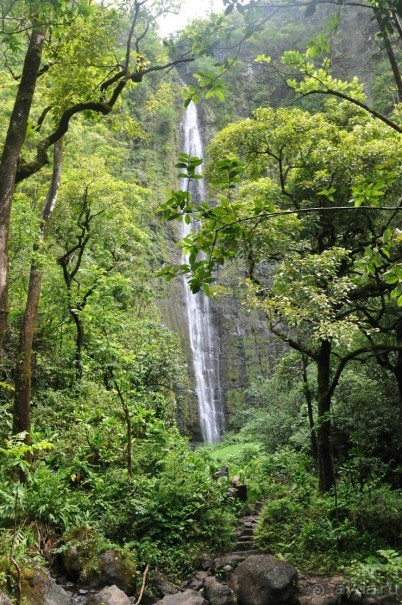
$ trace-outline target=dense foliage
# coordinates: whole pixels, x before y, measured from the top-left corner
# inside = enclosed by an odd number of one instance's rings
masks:
[[[191,572],[204,551],[217,554],[233,547],[237,517],[258,500],[264,501],[256,538],[259,549],[287,558],[308,573],[343,572],[357,586],[401,583],[402,254],[400,224],[402,167],[401,146],[400,10],[398,3],[368,3],[355,10],[311,2],[297,8],[225,0],[225,13],[194,23],[174,39],[159,40],[156,21],[172,4],[146,0],[108,6],[87,0],[76,2],[3,1],[0,22],[0,357],[0,588],[20,601],[24,580],[36,565],[55,567],[70,548],[78,548],[81,581],[99,573],[97,557],[106,550],[115,550],[139,576],[152,565],[176,580]],[[231,427],[215,448],[188,444],[198,412],[187,409],[193,400],[184,326],[170,330],[165,312],[175,297],[159,276],[186,275],[194,293],[228,296],[242,302],[244,323],[249,311],[257,312],[261,326],[282,344],[275,359],[262,359],[257,377],[242,389],[237,407],[226,401]],[[183,101],[199,101],[209,144],[206,173],[210,200],[195,204],[186,186],[176,192],[176,166],[187,183],[197,179],[201,159],[181,154],[179,130]],[[189,263],[177,265],[176,228],[164,225],[161,217],[199,223],[183,244]],[[225,478],[213,477],[220,466],[226,465],[248,485],[249,504],[236,502]],[[362,33],[347,47],[358,20]]]

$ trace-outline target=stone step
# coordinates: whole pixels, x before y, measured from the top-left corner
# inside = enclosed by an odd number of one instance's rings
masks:
[[[238,543],[249,542],[253,542],[253,537],[249,535],[242,535],[241,537],[240,535],[237,541]]]
[[[235,551],[232,553],[232,556],[237,557],[237,556],[247,558],[248,556],[262,554],[260,550],[256,549],[251,549],[247,550],[243,550]]]
[[[236,548],[240,551],[248,550],[253,549],[254,543],[252,540],[248,540],[246,541],[238,542],[236,546]]]
[[[248,529],[249,528],[255,528],[258,523],[258,519],[256,517],[256,519],[249,521],[243,523],[243,527]]]
[[[239,518],[239,522],[244,524],[257,522],[258,518],[259,515],[257,514],[253,515],[249,515],[240,519]]]

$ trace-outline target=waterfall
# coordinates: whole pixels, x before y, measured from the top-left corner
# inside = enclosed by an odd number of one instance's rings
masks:
[[[224,418],[219,367],[219,338],[212,321],[212,316],[209,298],[201,291],[195,295],[191,292],[186,279],[184,281],[186,306],[188,318],[189,335],[194,373],[196,396],[197,394],[201,433],[204,441],[210,443],[217,442],[224,427]],[[203,157],[203,150],[197,110],[196,106],[192,102],[186,110],[183,124],[184,138],[184,152],[192,156]],[[199,179],[191,183],[192,202],[197,203],[201,200],[205,200],[205,186],[203,180]],[[183,222],[183,238],[197,227],[194,223],[188,225]],[[183,264],[188,261],[183,255]],[[187,187],[186,181],[182,187]]]

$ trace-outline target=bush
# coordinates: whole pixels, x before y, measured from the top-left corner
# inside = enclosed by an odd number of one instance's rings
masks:
[[[367,558],[364,563],[354,560],[349,567],[346,568],[346,572],[349,577],[348,587],[348,591],[354,594],[382,594],[386,593],[395,594],[399,594],[402,589],[402,554],[393,550],[377,550],[378,556]]]
[[[362,491],[351,490],[349,481],[340,481],[334,490],[326,495],[317,492],[314,475],[301,463],[300,455],[290,456],[286,452],[267,457],[266,472],[270,479],[267,483],[265,492],[267,500],[261,514],[255,536],[257,545],[261,549],[286,558],[306,571],[328,573],[335,571],[355,557],[365,557],[380,549],[396,548],[401,545],[402,527],[402,500],[400,491],[392,490],[389,486],[376,483],[367,484]]]

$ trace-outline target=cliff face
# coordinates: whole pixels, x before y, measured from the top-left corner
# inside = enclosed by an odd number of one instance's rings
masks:
[[[230,428],[231,422],[237,411],[242,410],[244,405],[244,391],[258,375],[267,376],[272,372],[278,352],[281,346],[269,331],[263,317],[255,311],[248,311],[242,302],[238,287],[238,283],[243,274],[243,270],[239,265],[233,264],[218,275],[218,283],[227,286],[227,293],[211,301],[212,320],[217,334],[219,351],[218,359],[219,367],[220,388],[225,414],[225,427]],[[168,326],[180,336],[183,351],[188,363],[189,389],[178,393],[178,407],[177,416],[180,430],[196,441],[201,441],[198,412],[198,404],[194,386],[194,372],[192,363],[183,280],[177,279],[168,283],[165,289],[165,297],[160,302],[161,312]]]
[[[254,311],[249,311],[242,302],[239,287],[239,280],[245,275],[241,265],[234,263],[220,272],[218,276],[218,284],[225,286],[225,294],[210,301],[211,318],[217,343],[217,357],[219,381],[216,390],[216,397],[222,400],[225,418],[220,424],[229,429],[234,415],[244,407],[244,391],[258,375],[269,375],[273,368],[278,347],[268,329],[263,317]],[[187,392],[178,392],[178,407],[177,416],[180,430],[196,441],[201,440],[197,397],[195,391],[194,369],[192,364],[184,283],[181,279],[176,279],[165,285],[164,296],[160,301],[161,312],[168,326],[180,336],[184,353],[188,363],[188,375],[190,386]],[[181,253],[178,244],[181,238],[181,224],[175,224],[166,226],[166,239],[168,255],[174,263],[180,262]],[[206,116],[201,105],[198,109],[205,149],[209,138]]]
[[[227,285],[228,293],[222,296],[214,302],[215,319],[217,323],[220,341],[220,362],[221,384],[225,405],[227,424],[228,429],[236,412],[244,408],[244,392],[258,375],[268,376],[272,373],[278,352],[282,346],[269,331],[264,317],[255,311],[247,309],[241,298],[241,292],[238,286],[239,280],[245,275],[241,266],[233,264],[218,276],[219,283]]]

